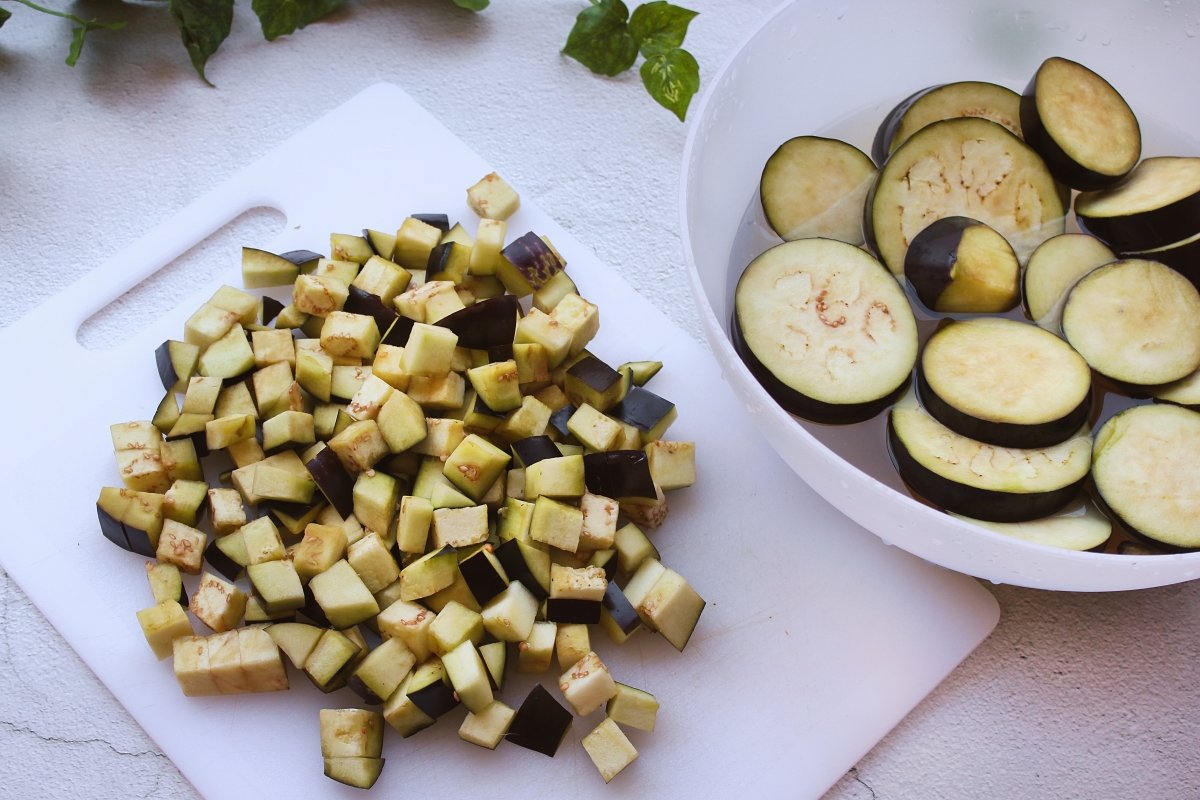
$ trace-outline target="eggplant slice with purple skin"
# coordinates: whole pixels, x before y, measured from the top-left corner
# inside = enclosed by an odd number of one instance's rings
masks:
[[[978,441],[955,433],[913,402],[901,401],[889,413],[887,432],[889,451],[901,477],[912,491],[929,502],[948,511],[987,521],[1004,522],[1026,521],[1052,515],[1076,497],[1089,472],[1092,439],[1085,430],[1061,443],[1049,447],[1023,449],[1007,448]]]
[[[1017,136],[1021,136],[1020,95],[1010,89],[992,83],[977,81],[962,81],[932,86],[914,93],[897,104],[884,119],[877,130],[871,149],[871,156],[877,164],[883,164],[890,154],[914,133],[927,125],[940,120],[964,117],[979,117],[1001,124]]]
[[[1016,539],[1073,551],[1100,551],[1111,536],[1113,526],[1111,520],[1092,503],[1085,498],[1074,508],[1069,508],[1055,515],[1027,521],[1002,523],[979,520],[959,514],[950,514],[959,519]]]
[[[1012,248],[1002,235],[983,223],[961,215],[937,219],[913,238],[905,255],[904,274],[916,295],[925,306],[936,312],[996,313],[1010,310],[1019,303],[1020,264]]]
[[[1061,323],[1061,308],[1067,294],[1078,280],[1093,269],[1115,260],[1117,255],[1096,237],[1079,233],[1065,233],[1046,240],[1031,255],[1022,276],[1022,288],[1023,302],[1032,321],[1051,331],[1057,331]]]
[[[1063,184],[1082,191],[1098,190],[1116,184],[1136,166],[1141,153],[1141,135],[1137,118],[1123,97],[1102,77],[1083,65],[1060,57],[1050,57],[1042,63],[1022,95],[1020,106],[1021,124],[1024,140],[1042,156],[1054,177]]]
[[[1075,198],[1074,209],[1080,227],[1099,238],[1118,252],[1138,252],[1169,246],[1194,236],[1200,229],[1200,157],[1153,157],[1142,160],[1120,184],[1104,190],[1081,193]]]
[[[1121,253],[1121,258],[1137,258],[1158,261],[1174,269],[1184,275],[1200,289],[1200,232],[1181,241],[1161,247],[1143,251]],[[1197,219],[1197,229],[1200,230],[1200,215]]]
[[[1093,457],[1093,482],[1099,498],[1111,513],[1130,531],[1173,548],[1189,549],[1200,548],[1200,472],[1195,467],[1200,461],[1200,413],[1173,405],[1153,404],[1129,408],[1111,417],[1097,432]]]
[[[1093,270],[1077,282],[1068,295],[1063,308],[1062,329],[1067,340],[1096,372],[1122,384],[1138,387],[1154,386],[1183,379],[1200,368],[1200,292],[1181,274],[1156,261],[1129,259],[1110,263]]]
[[[863,215],[867,244],[896,276],[903,273],[905,254],[912,239],[934,221],[947,216],[966,216],[989,225],[1006,239],[1023,263],[1035,247],[1049,237],[1065,231],[1066,190],[1055,181],[1039,154],[1002,126],[987,119],[964,117],[935,122],[919,130],[895,151],[881,169],[867,201]]]
[[[979,317],[944,325],[927,340],[918,364],[917,387],[923,407],[936,419],[960,435],[1005,447],[1028,448],[1050,446],[1068,438],[1087,422],[1092,405],[1091,371],[1086,361],[1063,340],[1042,328],[1019,321],[996,317]]]
[[[863,244],[861,209],[876,172],[876,165],[865,153],[844,141],[816,136],[798,136],[785,142],[767,159],[760,181],[760,200],[768,224],[783,240],[817,237],[833,238],[855,245]]]
[[[732,331],[733,346],[746,365],[772,397],[789,412],[817,422],[850,423],[865,420],[884,410],[907,385],[917,357],[918,343],[915,317],[899,283],[867,252],[842,242],[822,238],[782,243],[759,255],[744,271],[736,287]]]

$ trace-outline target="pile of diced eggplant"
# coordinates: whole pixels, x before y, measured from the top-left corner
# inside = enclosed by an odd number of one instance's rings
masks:
[[[114,424],[111,434],[122,485],[101,488],[97,506],[101,530],[114,544],[144,557],[154,603],[137,614],[147,642],[160,659],[171,657],[182,692],[192,697],[288,689],[287,661],[325,693],[349,686],[366,708],[325,709],[319,723],[326,776],[349,785],[369,788],[381,774],[383,723],[408,738],[462,705],[461,739],[492,750],[503,740],[553,756],[575,717],[606,707],[605,718],[581,741],[607,783],[638,755],[621,726],[653,731],[658,705],[651,693],[617,682],[599,656],[598,634],[620,645],[640,629],[652,630],[683,651],[706,603],[681,574],[663,564],[650,535],[668,516],[667,493],[695,482],[695,443],[666,438],[677,407],[645,386],[663,365],[649,360],[610,365],[586,349],[599,330],[600,310],[580,295],[554,245],[533,232],[509,239],[506,223],[520,203],[513,189],[493,172],[467,191],[468,203],[479,216],[474,236],[441,214],[413,214],[395,231],[331,235],[330,254],[243,249],[243,284],[259,293],[223,286],[186,321],[182,339],[165,341],[155,354],[165,393],[151,419]],[[560,674],[552,692],[538,684],[515,708],[499,699],[508,672],[547,673],[556,660]],[[183,576],[200,576],[189,595]]]
[[[878,127],[869,155],[849,142],[804,134],[784,142],[767,160],[759,183],[763,220],[782,241],[750,260],[737,284],[730,337],[744,363],[782,408],[804,419],[831,424],[859,423],[886,412],[888,452],[909,491],[936,507],[1004,534],[1070,549],[1145,554],[1200,548],[1200,480],[1191,466],[1200,453],[1200,153],[1142,157],[1141,125],[1127,101],[1106,79],[1082,64],[1057,56],[1043,61],[1022,92],[980,81],[957,81],[920,89],[893,107]],[[1071,213],[1081,232],[1065,230]]]

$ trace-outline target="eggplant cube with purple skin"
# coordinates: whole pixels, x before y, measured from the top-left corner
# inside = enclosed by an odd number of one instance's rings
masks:
[[[543,686],[536,684],[516,712],[506,735],[507,740],[515,744],[551,757],[555,754],[571,724],[572,714],[555,700]]]
[[[628,387],[622,375],[608,364],[589,354],[580,359],[568,369],[563,382],[563,389],[569,401],[577,407],[588,404],[600,412],[607,412],[621,402]],[[635,420],[626,420],[635,424]]]
[[[535,233],[529,232],[506,245],[501,252],[501,258],[495,273],[507,290],[518,297],[522,297],[532,294],[565,267],[559,256],[547,242]]]

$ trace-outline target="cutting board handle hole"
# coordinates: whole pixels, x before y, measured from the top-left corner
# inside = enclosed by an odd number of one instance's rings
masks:
[[[96,351],[112,349],[133,338],[139,333],[217,277],[240,263],[241,246],[249,244],[269,242],[281,235],[286,223],[286,216],[276,208],[254,207],[242,213],[97,311],[80,325],[76,333],[77,342],[86,349]],[[182,338],[182,329],[171,334],[172,338]],[[240,280],[230,284],[240,288]]]

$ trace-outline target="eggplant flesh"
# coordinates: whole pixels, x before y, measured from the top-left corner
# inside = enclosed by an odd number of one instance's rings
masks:
[[[955,517],[1016,539],[1073,551],[1099,551],[1111,537],[1113,527],[1110,519],[1093,504],[1085,499],[1078,507],[1052,516],[1021,522],[1001,523],[975,519],[961,514],[950,514]]]
[[[1091,439],[1085,432],[1052,447],[1026,449],[1006,448],[973,440],[955,433],[918,407],[897,406],[890,412],[887,429],[889,451],[901,477],[914,492],[929,502],[948,511],[994,522],[1018,522],[1048,516],[1063,507],[1075,497],[1086,479],[1090,465]]]
[[[1152,386],[1183,379],[1200,367],[1200,293],[1185,277],[1158,262],[1138,259],[1129,259],[1110,263],[1094,270],[1077,282],[1064,303],[1062,326],[1066,339],[1097,372],[1121,383],[1136,386]]]
[[[1137,252],[1165,247],[1189,238],[1200,232],[1200,157],[1154,157],[1143,159],[1122,182],[1108,189],[1080,194],[1075,198],[1074,208],[1079,227],[1104,241],[1117,252]]]
[[[936,219],[949,216],[966,216],[989,225],[1006,239],[1023,263],[1035,247],[1050,236],[1064,232],[1066,202],[1063,191],[1051,175],[1040,156],[1004,127],[986,119],[967,117],[939,121],[922,128],[895,151],[881,169],[864,208],[864,229],[868,245],[894,274],[903,274],[905,254],[912,239]]]
[[[885,408],[908,382],[917,354],[917,328],[911,307],[900,285],[870,254],[844,243],[822,238],[783,243],[764,252],[747,267],[737,284],[731,338],[736,351],[767,392],[788,411],[817,422],[846,423],[866,420]]]
[[[1141,153],[1141,136],[1138,121],[1126,101],[1105,79],[1081,64],[1059,57],[1044,60],[1021,97],[1020,112],[1024,140],[1042,156],[1054,177],[1066,185],[1082,191],[1097,190],[1116,184],[1136,165]]]
[[[1200,548],[1200,473],[1195,466],[1200,460],[1200,413],[1173,405],[1153,404],[1130,408],[1111,417],[1097,432],[1093,458],[1093,483],[1099,498],[1110,512],[1131,532],[1171,547],[1189,549]]]
[[[1092,406],[1091,370],[1085,360],[1060,338],[1041,328],[1019,321],[994,317],[979,317],[945,325],[928,339],[918,366],[917,386],[922,405],[933,417],[958,434],[983,442],[1017,449],[1049,446],[1066,440],[1087,422]]]
[[[860,210],[876,173],[876,165],[866,154],[846,142],[817,136],[799,136],[781,144],[767,161],[760,180],[760,201],[768,224],[783,240],[817,237],[833,238],[855,245],[863,244]]]
[[[1117,255],[1096,237],[1079,233],[1065,233],[1046,240],[1031,255],[1022,278],[1023,299],[1030,318],[1038,325],[1055,332],[1061,323],[1061,306],[1068,292],[1078,280],[1093,269],[1115,260]]]
[[[1007,311],[1019,303],[1020,262],[1004,237],[986,225],[968,217],[952,216],[936,220],[914,237],[905,255],[904,272],[909,284],[923,304],[936,312],[958,312],[991,313]]]
[[[1001,124],[1015,135],[1021,136],[1020,109],[1020,95],[1008,88],[991,83],[978,81],[963,81],[936,85],[917,91],[897,104],[885,117],[876,131],[871,150],[871,158],[878,164],[883,164],[891,153],[918,130],[933,122],[960,117],[979,117]]]

